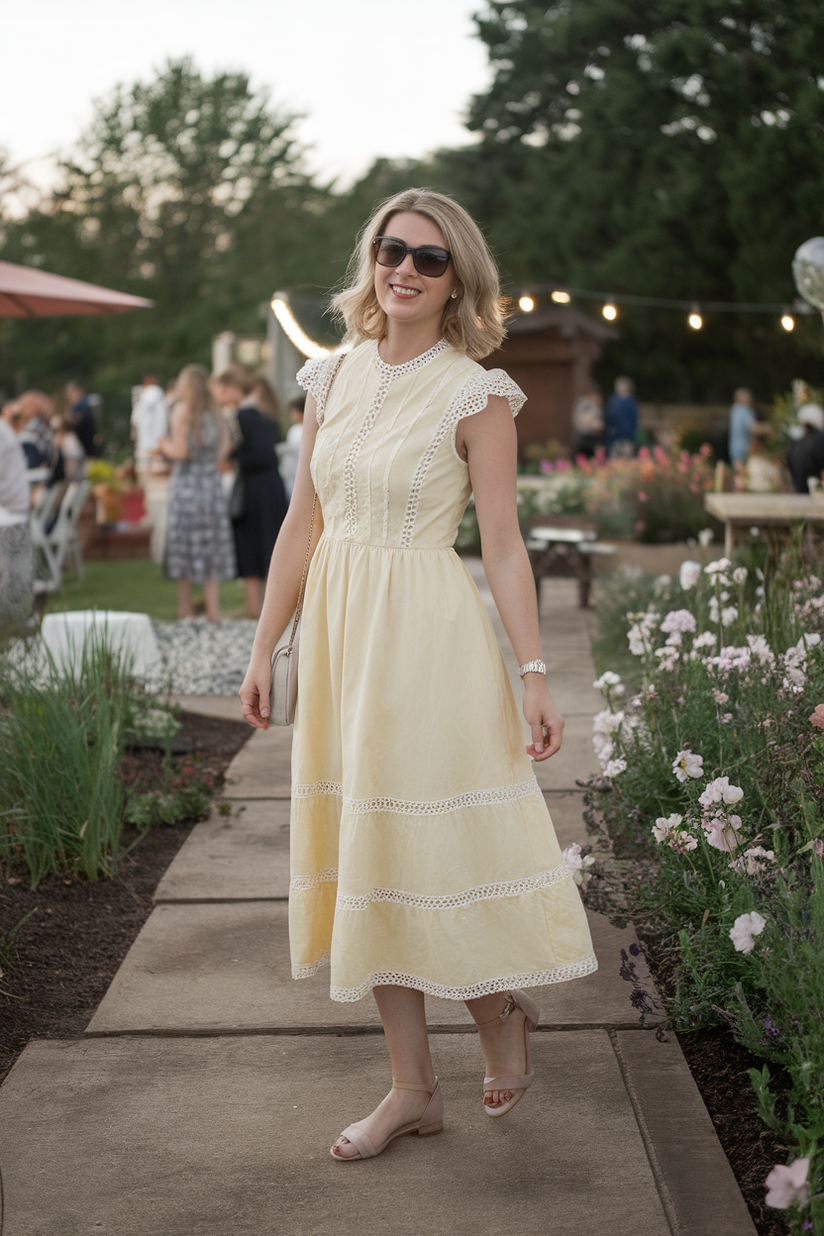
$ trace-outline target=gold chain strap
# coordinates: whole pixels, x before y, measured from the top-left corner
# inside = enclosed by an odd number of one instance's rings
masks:
[[[302,607],[306,579],[308,568],[317,500],[317,494],[315,491],[313,502],[312,512],[310,522],[309,537],[303,567],[302,575],[296,609],[288,646],[290,650],[292,647],[298,624]]]

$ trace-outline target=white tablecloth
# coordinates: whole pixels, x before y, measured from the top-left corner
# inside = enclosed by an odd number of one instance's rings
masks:
[[[41,633],[45,645],[58,667],[70,668],[78,662],[87,638],[105,639],[108,647],[131,658],[132,670],[136,677],[146,677],[158,668],[160,653],[150,618],[147,614],[126,612],[86,610],[47,614],[42,621]]]

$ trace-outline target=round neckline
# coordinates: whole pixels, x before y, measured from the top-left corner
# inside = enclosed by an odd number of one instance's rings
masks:
[[[415,371],[437,355],[447,349],[449,345],[445,339],[441,338],[438,342],[425,352],[409,361],[394,365],[384,361],[379,354],[379,341],[374,341],[374,358],[379,371],[385,376],[398,376]]]

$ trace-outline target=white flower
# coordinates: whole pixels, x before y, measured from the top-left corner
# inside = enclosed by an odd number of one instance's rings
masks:
[[[710,631],[706,631],[696,636],[693,642],[693,650],[716,646],[718,636]]]
[[[737,585],[742,585],[746,582],[748,575],[747,567],[738,567],[733,570],[732,575],[733,580]]]
[[[671,610],[661,623],[660,628],[661,632],[673,634],[692,633],[696,631],[696,618],[688,609]]]
[[[627,769],[627,762],[623,758],[619,758],[609,760],[603,769],[604,776],[608,778],[614,778]]]
[[[722,576],[732,565],[730,560],[726,558],[722,558],[709,563],[704,569],[704,573],[712,577],[718,576]],[[720,583],[727,583],[728,581],[722,578]]]
[[[679,573],[679,581],[680,587],[684,590],[688,590],[695,586],[700,578],[701,570],[700,563],[690,560],[685,560],[681,565]]]
[[[678,780],[683,783],[690,777],[696,779],[703,776],[703,757],[688,750],[680,750],[672,763],[672,768]]]
[[[679,853],[691,851],[696,849],[698,844],[697,839],[687,832],[676,830],[669,835],[668,842],[671,848]]]
[[[708,547],[712,542],[713,538],[713,532],[711,528],[705,528],[698,533],[698,540],[701,546],[704,548]]]
[[[594,732],[608,735],[619,731],[624,720],[624,711],[613,712],[609,710],[603,710],[595,715],[593,719],[593,728]]]
[[[775,862],[774,852],[766,850],[760,846],[754,846],[746,850],[743,855],[729,863],[730,868],[741,874],[752,876],[766,869],[767,862]],[[766,861],[758,861],[762,858]]]
[[[774,1208],[787,1209],[795,1203],[803,1207],[808,1202],[810,1195],[810,1185],[808,1181],[809,1157],[794,1160],[790,1165],[776,1165],[767,1176],[765,1183],[768,1190],[765,1199],[767,1205]]]
[[[583,862],[581,856],[581,845],[574,843],[563,850],[562,856],[569,868],[574,871],[583,869]]]
[[[659,595],[665,591],[670,586],[672,582],[671,576],[667,574],[662,574],[657,576],[654,582],[654,589],[655,595]]]
[[[609,760],[612,756],[614,749],[614,744],[611,739],[601,732],[594,732],[592,741],[595,753],[603,767]]]
[[[612,693],[616,696],[622,696],[626,693],[626,688],[624,684],[619,683],[614,687],[612,689]]]
[[[753,656],[763,665],[772,665],[775,661],[775,656],[770,647],[764,635],[746,635],[747,643]]]
[[[752,952],[755,944],[755,937],[761,933],[766,925],[766,919],[754,911],[749,913],[740,915],[736,918],[733,926],[730,930],[729,936],[733,943],[736,951],[740,951],[748,954]]]
[[[807,648],[817,647],[821,642],[821,635],[817,633],[807,633],[802,637]]]
[[[699,798],[700,804],[706,809],[718,803],[735,804],[743,798],[744,791],[739,787],[730,784],[728,777],[723,776],[710,782]]]
[[[660,817],[656,819],[655,823],[652,827],[652,832],[657,842],[662,842],[673,832],[680,826],[683,821],[683,816],[677,813],[673,813],[668,817]]]
[[[721,614],[721,620],[724,627],[730,626],[738,617],[738,610],[736,606],[730,606],[722,609]]]
[[[593,683],[593,687],[598,690],[603,692],[606,688],[618,686],[621,681],[620,676],[612,671],[606,671]]]
[[[717,689],[713,689],[713,697],[715,702],[720,705],[728,702],[729,698],[729,695]]]
[[[741,816],[720,814],[713,817],[702,819],[702,826],[705,831],[707,843],[712,847],[727,853],[731,853],[737,848],[739,841],[736,834],[742,826]]]

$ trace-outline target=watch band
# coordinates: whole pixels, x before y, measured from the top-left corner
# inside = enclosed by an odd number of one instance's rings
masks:
[[[539,659],[535,659],[519,667],[519,675],[523,678],[525,674],[532,672],[541,673],[546,675],[547,669],[545,662]]]

